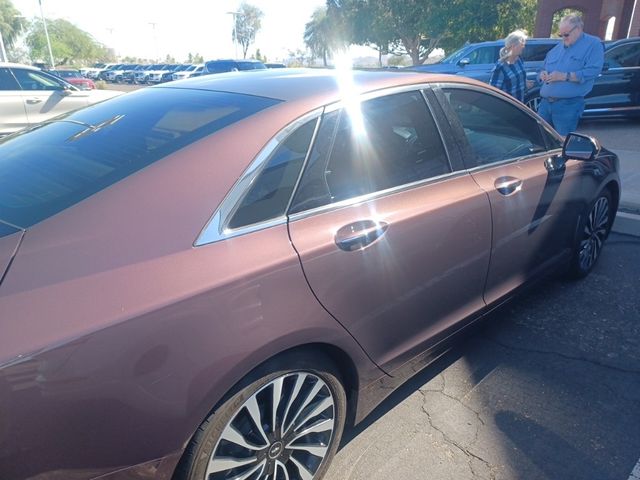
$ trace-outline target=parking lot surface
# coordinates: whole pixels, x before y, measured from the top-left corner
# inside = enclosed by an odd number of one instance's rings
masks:
[[[640,456],[640,305],[637,292],[640,268],[640,238],[612,233],[597,267],[588,278],[574,283],[560,279],[547,281],[490,316],[481,328],[391,396],[361,425],[345,432],[343,445],[327,475],[326,480],[510,479],[536,479],[628,480]]]

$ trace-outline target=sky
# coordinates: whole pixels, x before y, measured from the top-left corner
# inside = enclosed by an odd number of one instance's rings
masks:
[[[232,40],[233,16],[227,12],[236,12],[241,2],[237,0],[180,0],[169,2],[158,0],[93,0],[81,2],[77,0],[42,0],[44,15],[47,19],[63,18],[90,34],[98,41],[115,50],[115,55],[163,59],[168,53],[178,61],[185,61],[189,53],[200,54],[206,59],[235,57],[236,48]],[[314,9],[325,5],[325,0],[247,0],[249,4],[257,7],[264,13],[261,30],[257,34],[255,43],[249,47],[248,56],[255,53],[256,48],[272,62],[286,60],[289,50],[305,49],[303,38],[305,24],[310,20]],[[40,19],[38,0],[12,0],[13,5],[26,17]],[[371,54],[372,50],[355,49],[354,55]],[[242,48],[237,45],[237,56],[242,58]]]

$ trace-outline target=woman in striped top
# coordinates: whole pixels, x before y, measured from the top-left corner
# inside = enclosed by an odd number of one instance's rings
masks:
[[[505,40],[505,45],[500,51],[500,57],[494,68],[490,81],[490,84],[504,91],[524,103],[526,90],[533,85],[533,81],[527,81],[523,62],[520,56],[525,46],[527,37],[526,32],[520,30],[516,30],[508,35]]]

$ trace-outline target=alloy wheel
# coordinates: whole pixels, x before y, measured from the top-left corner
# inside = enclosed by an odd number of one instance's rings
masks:
[[[583,238],[580,243],[579,254],[579,258],[580,268],[584,271],[588,271],[594,264],[599,256],[608,233],[609,225],[609,202],[606,196],[601,196],[594,204],[585,223],[583,234]]]
[[[230,479],[239,480],[312,480],[330,449],[335,427],[335,402],[330,388],[320,377],[308,372],[295,372],[273,379],[248,398],[233,415],[222,432],[210,458],[205,475],[206,480]]]

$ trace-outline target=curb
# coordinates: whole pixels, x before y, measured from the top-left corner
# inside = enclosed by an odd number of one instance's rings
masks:
[[[623,234],[636,236],[640,236],[640,215],[635,214],[626,212],[619,211],[616,216],[613,226],[612,231]]]

